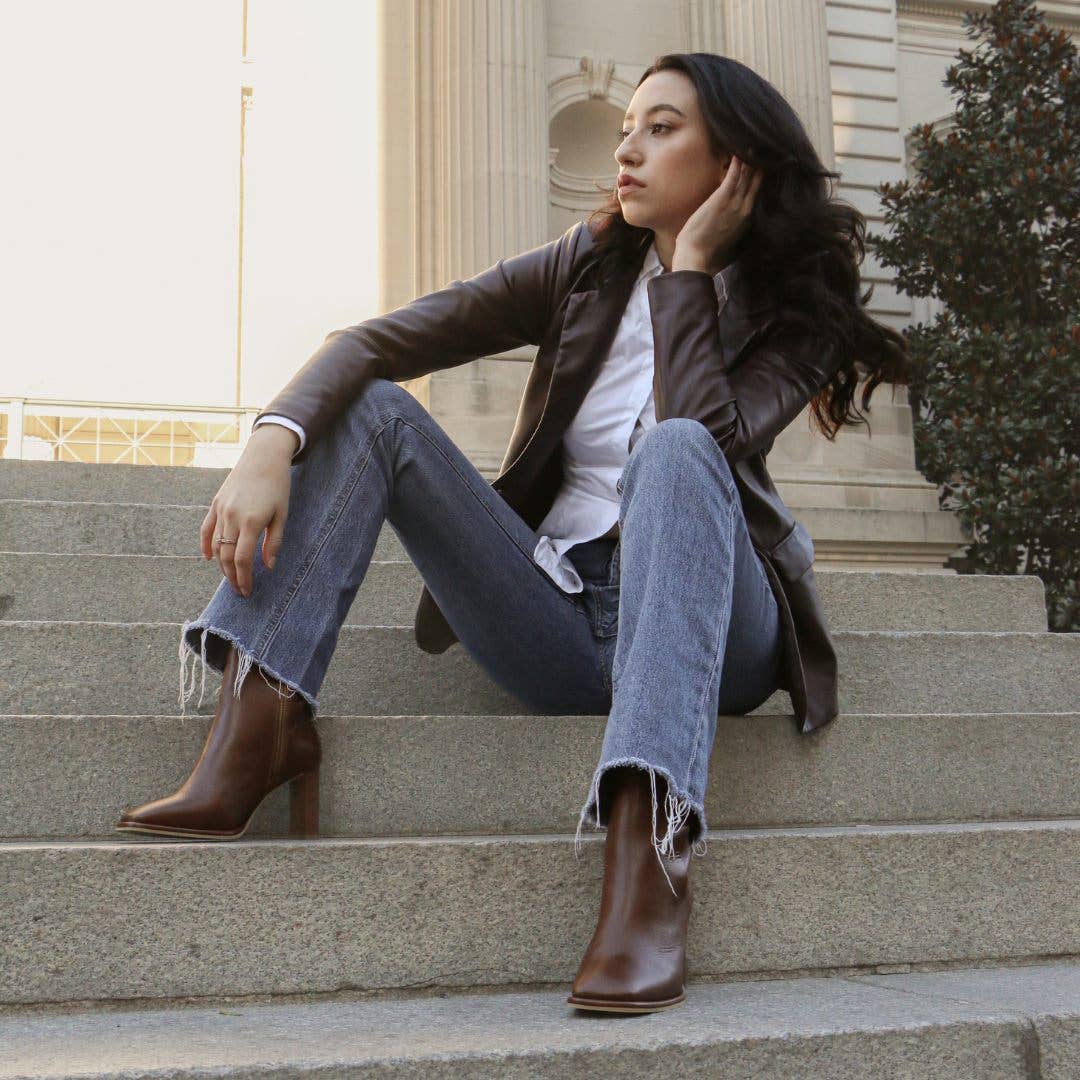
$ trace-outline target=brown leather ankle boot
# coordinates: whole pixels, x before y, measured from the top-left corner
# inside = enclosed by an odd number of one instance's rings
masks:
[[[650,1012],[677,1006],[685,1000],[685,959],[687,931],[692,901],[689,883],[689,821],[675,834],[674,855],[664,857],[670,886],[652,843],[651,781],[647,771],[631,767],[611,770],[613,787],[605,843],[605,861],[599,921],[566,1001],[578,1008],[617,1012]],[[658,774],[657,831],[663,837],[667,825],[661,788],[666,782]]]
[[[216,712],[201,755],[188,779],[174,794],[124,812],[115,827],[120,831],[190,839],[229,840],[242,836],[265,796],[286,781],[291,781],[289,836],[318,836],[320,742],[307,701],[264,673],[255,663],[245,677],[239,695],[234,696],[233,687],[239,659],[235,646],[229,645]]]

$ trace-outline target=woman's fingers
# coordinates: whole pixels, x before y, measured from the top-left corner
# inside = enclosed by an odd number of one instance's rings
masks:
[[[281,545],[282,531],[287,513],[291,479],[290,459],[270,444],[252,439],[215,496],[200,531],[200,541],[205,558],[217,557],[223,575],[237,594],[247,597],[253,589],[253,569],[255,549],[264,526],[269,526],[268,545],[264,545],[264,554],[274,556]],[[267,568],[273,567],[272,559],[263,558]]]
[[[751,211],[755,197],[762,181],[764,173],[760,168],[745,167],[743,181],[740,187],[739,197],[742,210],[748,217]]]
[[[214,533],[217,517],[216,506],[212,503],[205,517],[200,530],[200,549],[204,560],[210,560],[214,555],[213,545]]]
[[[221,519],[218,536],[223,537],[224,541],[214,540],[217,544],[217,556],[223,574],[228,580],[233,589],[238,591],[235,563],[237,544],[224,542],[231,540],[238,540],[239,527],[233,526],[227,514]]]
[[[253,556],[258,536],[262,528],[247,522],[241,527],[237,543],[234,547],[234,562],[235,586],[242,595],[246,597],[250,595],[252,584],[252,574]]]
[[[740,202],[746,199],[757,171],[740,160],[739,165],[738,186],[737,195]]]
[[[283,541],[284,526],[287,516],[287,512],[280,508],[275,514],[273,518],[266,528],[263,543],[262,555],[264,564],[272,571]]]
[[[750,195],[755,195],[760,187],[765,173],[759,168],[754,171]]]

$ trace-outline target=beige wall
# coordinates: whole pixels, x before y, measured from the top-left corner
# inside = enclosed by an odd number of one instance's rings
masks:
[[[242,405],[258,405],[278,388],[332,329],[370,316],[377,304],[379,130],[375,105],[374,4],[371,0],[248,0],[248,64],[242,63],[243,0],[5,0],[0,7],[0,91],[4,161],[0,277],[5,313],[0,323],[0,395],[219,405],[235,405],[239,310],[241,85],[255,86],[246,132]]]

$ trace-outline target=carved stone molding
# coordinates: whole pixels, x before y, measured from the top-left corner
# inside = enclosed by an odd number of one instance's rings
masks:
[[[577,72],[554,79],[548,86],[548,124],[563,110],[573,103],[601,99],[618,109],[626,110],[636,86],[615,75],[615,62],[611,59],[586,56],[581,58]],[[578,213],[588,213],[602,201],[602,194],[596,184],[614,187],[617,170],[613,159],[609,170],[601,174],[582,175],[557,165],[558,147],[548,147],[549,197],[552,204]]]
[[[614,60],[602,60],[590,57],[582,57],[580,63],[580,71],[586,84],[588,96],[592,98],[607,98],[610,84],[614,74]]]
[[[912,17],[935,18],[957,24],[966,11],[987,11],[993,6],[993,0],[897,0],[897,18]],[[1080,5],[1073,3],[1060,3],[1044,2],[1039,4],[1039,10],[1043,13],[1046,23],[1053,28],[1074,32],[1080,29]]]
[[[629,105],[635,86],[615,75],[613,61],[583,57],[578,72],[562,76],[550,82],[548,88],[548,113],[549,121],[566,106],[574,102],[600,98],[624,109]],[[603,88],[600,93],[594,91],[600,84]],[[598,69],[607,73],[600,76],[596,74]]]
[[[918,131],[914,128],[906,133],[904,137],[905,161],[905,172],[908,179],[914,181],[915,177],[915,147],[918,137]],[[940,116],[930,123],[933,137],[940,140],[956,127],[955,113],[949,112]]]

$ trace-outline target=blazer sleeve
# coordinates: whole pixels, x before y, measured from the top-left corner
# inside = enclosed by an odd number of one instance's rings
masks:
[[[322,434],[374,376],[401,382],[521,346],[540,344],[552,317],[559,291],[568,276],[586,225],[579,220],[558,238],[523,253],[504,259],[466,280],[456,280],[391,311],[328,334],[323,343],[255,419],[274,414],[293,420],[306,434],[304,445],[293,457],[293,463],[302,462]]]
[[[654,342],[654,396],[658,421],[672,417],[687,417],[699,420],[710,432],[730,463],[735,463],[769,447],[774,439],[822,388],[832,373],[834,349],[796,328],[766,333],[730,371],[723,366],[716,293],[713,278],[703,270],[679,270],[652,277],[647,285]]]

